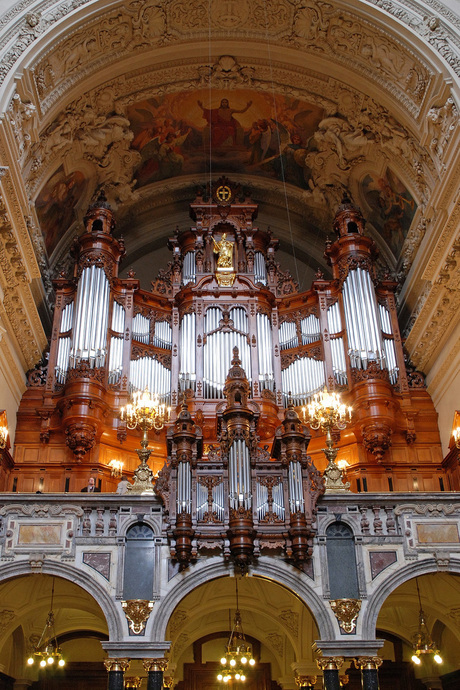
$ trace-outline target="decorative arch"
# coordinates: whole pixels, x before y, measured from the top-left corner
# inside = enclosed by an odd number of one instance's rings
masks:
[[[405,582],[418,576],[440,572],[435,558],[428,558],[422,561],[413,562],[406,566],[398,569],[382,582],[379,585],[376,591],[369,597],[367,605],[363,611],[362,630],[362,635],[364,639],[374,639],[377,621],[380,610],[384,602],[393,591],[399,586]],[[460,575],[460,559],[451,559],[448,569],[442,571]]]
[[[318,627],[320,638],[325,640],[335,638],[335,632],[332,617],[332,613],[328,610],[324,601],[309,585],[306,576],[287,564],[282,564],[271,559],[261,558],[255,566],[251,568],[251,576],[270,580],[290,590],[295,596],[301,600],[310,611]],[[168,623],[173,612],[185,596],[204,583],[223,577],[228,577],[230,573],[229,568],[219,559],[213,559],[203,565],[198,564],[191,569],[189,573],[185,574],[181,582],[173,585],[174,580],[171,581],[171,590],[162,600],[155,612],[149,632],[151,639],[156,640],[164,640]]]
[[[90,595],[98,604],[102,611],[108,627],[110,641],[117,641],[123,639],[123,623],[118,608],[107,590],[102,586],[87,573],[63,563],[45,560],[39,572],[41,574],[49,575],[58,577],[78,585]],[[0,583],[15,577],[28,576],[35,574],[31,571],[29,562],[23,561],[22,562],[7,564],[1,569],[0,578]]]

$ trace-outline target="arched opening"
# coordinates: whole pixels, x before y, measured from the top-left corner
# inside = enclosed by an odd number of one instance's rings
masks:
[[[239,609],[245,637],[251,646],[253,655],[258,663],[248,674],[245,686],[250,689],[267,690],[281,687],[288,677],[292,680],[293,668],[310,666],[312,674],[316,668],[311,645],[318,636],[318,628],[310,611],[300,599],[286,587],[266,578],[237,576]],[[173,674],[177,690],[194,690],[218,687],[217,675],[222,668],[220,660],[224,654],[232,627],[236,608],[235,576],[217,578],[198,586],[178,603],[169,620],[166,636],[172,642],[169,669]]]
[[[75,583],[62,578],[43,574],[33,574],[13,578],[0,583],[0,605],[3,621],[0,632],[0,688],[12,688],[15,680],[27,681],[34,690],[39,690],[69,687],[80,690],[89,686],[94,690],[106,690],[107,676],[103,661],[106,655],[100,642],[108,639],[108,627],[101,608],[91,595]],[[66,664],[60,669],[55,663],[41,669],[37,658],[32,666],[27,661],[39,644],[50,610],[54,582],[54,593],[52,607],[56,640]],[[48,642],[52,629],[48,629],[43,637],[42,643]]]
[[[381,606],[376,625],[376,637],[386,641],[380,653],[384,660],[379,672],[381,690],[422,690],[433,687],[448,690],[459,687],[460,681],[460,667],[458,651],[460,640],[459,615],[460,609],[460,575],[444,572],[435,572],[417,576],[407,580],[392,591]],[[436,664],[432,654],[420,654],[421,663],[417,666],[411,661],[414,640],[419,628],[420,603],[423,610],[427,628],[443,660],[442,664]],[[350,669],[350,677],[358,679],[359,675]],[[418,595],[417,584],[420,594],[420,601]]]

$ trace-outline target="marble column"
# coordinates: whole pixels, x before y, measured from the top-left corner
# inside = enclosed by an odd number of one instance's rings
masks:
[[[121,659],[115,658],[109,658],[104,660],[104,664],[108,672],[108,690],[123,690],[124,686],[124,673],[129,667],[129,660],[125,658]]]
[[[323,686],[324,690],[340,690],[339,670],[344,662],[344,657],[323,657],[318,659],[317,660],[317,665],[323,672]]]
[[[378,669],[382,663],[382,659],[376,656],[374,657],[359,657],[354,661],[357,668],[361,669],[361,674],[362,690],[379,690]]]
[[[167,660],[163,659],[144,659],[143,662],[144,668],[148,673],[147,686],[147,690],[163,690],[163,676],[168,664]]]
[[[317,679],[317,675],[298,675],[295,679],[297,687],[306,690],[311,690],[315,686]]]

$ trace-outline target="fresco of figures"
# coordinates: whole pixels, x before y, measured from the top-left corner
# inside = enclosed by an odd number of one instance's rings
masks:
[[[204,89],[166,94],[135,102],[123,113],[97,114],[85,105],[76,110],[72,121],[51,124],[51,143],[41,156],[52,155],[55,147],[61,152],[77,144],[84,160],[94,163],[97,183],[115,204],[135,200],[136,190],[161,181],[185,175],[201,175],[216,174],[260,176],[283,182],[300,190],[307,207],[320,209],[319,218],[337,208],[345,190],[349,190],[352,171],[364,162],[377,141],[382,142],[382,134],[367,110],[361,110],[352,121],[337,113],[332,115],[313,103],[269,92],[244,89]],[[359,201],[365,204],[369,220],[380,233],[395,257],[399,256],[417,207],[414,199],[392,170],[388,169],[380,176],[370,172],[361,176]],[[74,208],[80,201],[87,181],[79,171],[66,176],[61,166],[49,179],[36,198],[36,211],[44,235],[47,254],[51,257],[59,241],[75,220]],[[402,138],[399,128],[394,138],[387,126],[384,141],[389,153],[408,153],[400,150]]]
[[[230,92],[204,89],[200,91],[167,95],[139,102],[130,107],[127,112],[134,135],[131,146],[140,153],[142,159],[135,172],[137,188],[175,175],[206,172],[241,173],[262,175],[286,181],[307,189],[309,176],[305,161],[309,143],[323,116],[322,109],[312,104],[267,93],[256,93],[243,89]]]

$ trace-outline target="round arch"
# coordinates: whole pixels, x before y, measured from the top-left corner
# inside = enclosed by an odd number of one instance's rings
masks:
[[[384,602],[394,590],[405,582],[418,576],[436,573],[440,570],[435,558],[428,558],[420,562],[414,562],[396,571],[380,584],[376,591],[369,598],[368,603],[364,612],[362,626],[362,634],[364,639],[374,639],[377,621],[380,610]],[[451,559],[449,566],[444,572],[460,575],[460,559]]]
[[[104,616],[108,628],[110,641],[118,641],[122,639],[123,635],[123,622],[120,617],[119,612],[113,600],[104,587],[103,587],[88,574],[62,563],[50,561],[44,561],[42,567],[37,573],[39,574],[55,576],[71,582],[79,586],[91,596],[100,607]],[[0,575],[0,583],[16,577],[35,575],[31,570],[28,562],[6,564],[2,569]]]
[[[318,627],[320,639],[333,639],[335,636],[332,618],[321,597],[309,586],[305,576],[293,571],[292,567],[268,559],[260,558],[258,564],[251,569],[251,576],[269,580],[287,589],[295,596],[308,608]],[[197,564],[189,574],[186,574],[180,583],[171,588],[170,592],[164,597],[155,613],[149,633],[152,640],[164,640],[169,620],[175,609],[185,596],[204,583],[220,578],[229,576],[230,570],[221,560],[215,559],[201,566]]]

